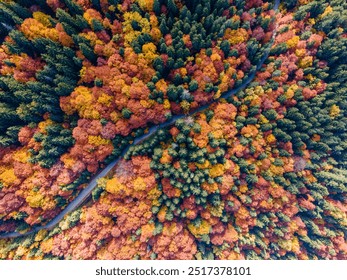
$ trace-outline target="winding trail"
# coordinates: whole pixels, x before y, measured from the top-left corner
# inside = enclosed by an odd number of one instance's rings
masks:
[[[236,88],[226,92],[216,99],[207,104],[192,111],[187,115],[185,114],[177,115],[162,124],[151,127],[147,133],[135,139],[132,144],[125,148],[120,156],[107,165],[103,170],[92,179],[86,188],[82,190],[78,196],[61,212],[54,218],[46,224],[42,226],[33,227],[30,231],[24,233],[14,232],[5,233],[0,235],[0,239],[10,238],[23,237],[33,234],[41,230],[51,230],[67,215],[83,204],[90,196],[92,192],[97,185],[97,181],[101,178],[105,177],[123,157],[131,147],[137,145],[153,135],[160,129],[173,125],[178,120],[196,114],[206,109],[214,103],[218,102],[221,99],[227,98],[246,88],[255,77],[256,74],[260,69],[265,61],[268,57],[276,35],[277,33],[277,27],[275,27],[272,37],[270,45],[263,55],[255,69],[250,72],[248,77],[243,84]],[[274,9],[277,13],[281,1],[279,0],[275,0]]]

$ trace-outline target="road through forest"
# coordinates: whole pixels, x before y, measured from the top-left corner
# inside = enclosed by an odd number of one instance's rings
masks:
[[[142,142],[155,134],[160,129],[162,129],[172,125],[178,120],[198,113],[206,109],[214,103],[219,101],[221,99],[227,98],[246,88],[253,80],[257,72],[262,66],[265,61],[268,57],[276,35],[277,33],[277,28],[275,28],[273,34],[271,42],[265,51],[257,66],[249,73],[248,77],[241,86],[226,92],[217,99],[213,100],[209,103],[187,114],[176,115],[169,120],[159,125],[151,127],[147,133],[135,139],[131,145],[124,149],[121,155],[110,163],[98,174],[90,181],[86,188],[82,190],[76,198],[54,218],[45,225],[34,227],[29,231],[24,233],[14,232],[5,233],[0,235],[0,239],[22,237],[30,235],[42,230],[52,230],[65,216],[73,211],[83,204],[91,195],[92,192],[95,188],[99,179],[105,177],[116,165],[123,157],[130,148]],[[274,9],[277,12],[281,1],[279,0],[275,0]]]

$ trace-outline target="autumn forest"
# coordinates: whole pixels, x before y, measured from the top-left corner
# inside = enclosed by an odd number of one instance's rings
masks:
[[[0,0],[0,259],[28,259],[207,260],[347,259],[347,4],[345,0],[290,0],[286,1],[228,0]]]

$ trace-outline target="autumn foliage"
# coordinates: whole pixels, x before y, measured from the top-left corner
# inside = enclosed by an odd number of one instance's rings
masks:
[[[0,233],[23,232],[52,220],[81,192],[92,178],[110,162],[122,155],[122,159],[106,177],[100,179],[89,200],[69,214],[50,231],[42,230],[29,236],[15,239],[0,239],[0,259],[318,259],[347,259],[346,231],[347,227],[346,132],[346,58],[347,42],[345,4],[341,1],[282,1],[277,14],[271,1],[189,1],[155,0],[98,1],[48,0],[32,4],[27,1],[0,1]],[[186,115],[134,146],[123,156],[123,150],[152,128],[180,114]],[[245,88],[226,98],[223,94],[244,84],[253,75],[253,79]],[[208,104],[205,110],[190,114],[195,110]],[[264,54],[269,55],[260,66]]]

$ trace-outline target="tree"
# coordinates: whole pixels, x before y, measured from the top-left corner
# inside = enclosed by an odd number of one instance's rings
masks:
[[[83,54],[88,60],[94,64],[96,64],[97,60],[97,56],[94,52],[93,48],[85,43],[80,43],[79,46]]]
[[[167,0],[167,7],[169,12],[174,16],[176,16],[178,13],[178,9],[174,0]]]
[[[161,5],[159,0],[154,0],[153,5],[153,11],[157,14],[155,15],[160,15],[161,11]]]
[[[63,1],[69,10],[69,13],[75,15],[83,15],[83,11],[82,7],[81,7],[73,0],[63,0]]]

